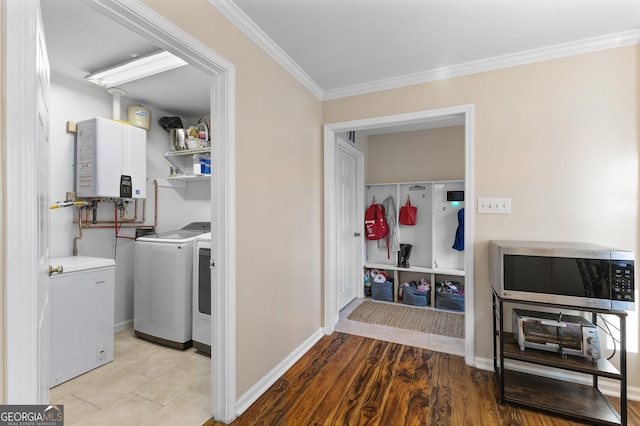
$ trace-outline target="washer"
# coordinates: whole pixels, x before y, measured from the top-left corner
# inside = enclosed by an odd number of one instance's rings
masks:
[[[193,247],[195,238],[210,231],[210,222],[193,222],[178,230],[157,234],[153,234],[138,238],[135,243],[134,306],[134,331],[136,336],[162,344],[182,349],[192,346],[192,293]]]
[[[200,351],[211,354],[211,244],[211,233],[207,233],[195,238],[195,244],[193,262],[193,313],[192,332],[193,346]]]

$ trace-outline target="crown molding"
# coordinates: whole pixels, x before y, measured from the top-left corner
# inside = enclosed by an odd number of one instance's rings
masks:
[[[335,89],[325,90],[322,100],[330,100],[419,84],[479,73],[557,58],[640,43],[640,30],[628,31],[540,48],[468,62],[418,73]]]
[[[285,53],[243,12],[230,0],[208,0],[251,39],[263,49],[321,101],[332,100],[386,90],[468,75],[552,59],[579,54],[640,43],[640,30],[633,30],[601,36],[508,54],[439,68],[417,73],[338,88],[325,90],[321,87]]]
[[[241,10],[231,0],[208,0],[213,5],[225,16],[287,71],[296,78],[299,82],[319,99],[322,100],[325,91],[275,43]]]

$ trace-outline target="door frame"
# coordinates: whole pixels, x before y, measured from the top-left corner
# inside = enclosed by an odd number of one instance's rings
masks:
[[[337,134],[336,139],[336,155],[333,160],[337,159],[337,152],[339,148],[355,158],[356,162],[356,223],[363,223],[364,219],[364,154],[353,145],[347,142]],[[361,271],[364,265],[363,254],[363,244],[359,244],[358,253],[356,253],[357,259],[356,268]],[[356,298],[360,298],[364,297],[364,288],[361,286],[356,286]],[[337,268],[332,268],[329,272],[333,274],[333,279],[337,284]],[[332,259],[333,265],[337,265],[337,257]],[[364,238],[364,233],[361,231],[361,238]],[[336,300],[336,312],[338,310],[337,299]],[[337,207],[334,207],[333,212],[337,211]],[[337,228],[336,230],[336,245],[337,243]]]
[[[336,151],[338,143],[338,134],[344,132],[414,125],[430,122],[439,118],[454,115],[464,115],[465,137],[465,199],[469,201],[465,203],[465,350],[465,364],[475,367],[475,316],[474,293],[474,232],[475,200],[474,189],[473,150],[474,146],[473,133],[474,109],[473,104],[455,106],[425,110],[415,112],[326,124],[324,129],[324,278],[323,333],[328,335],[334,332],[339,316],[337,309],[337,286],[335,276],[337,231],[336,226],[336,194],[335,189],[336,175]]]
[[[219,283],[212,290],[212,372],[211,376],[212,396],[211,412],[214,419],[229,423],[236,417],[236,334],[235,313],[236,309],[235,222],[235,66],[137,0],[95,0],[87,4],[102,14],[116,21],[160,47],[173,53],[210,75],[211,118],[214,129],[213,139],[225,142],[216,144],[212,148],[219,174],[212,174],[212,229],[218,229],[211,254],[216,256],[211,281]],[[7,392],[17,389],[16,402],[35,403],[32,393],[32,382],[25,379],[34,375],[40,376],[47,373],[22,364],[8,366],[8,362],[18,357],[27,355],[30,348],[20,344],[26,337],[15,340],[10,336],[31,336],[36,328],[35,317],[28,314],[35,301],[35,282],[19,280],[32,266],[26,259],[17,258],[9,264],[5,259],[10,247],[14,250],[8,237],[4,242],[7,297],[4,304],[16,307],[15,311],[24,313],[20,318],[7,317],[5,341],[5,366]],[[12,118],[33,116],[33,110],[21,97],[19,84],[5,85],[6,102],[4,111],[6,128],[4,143],[6,151],[23,145],[18,143],[8,144],[7,141],[18,141],[25,134]],[[22,56],[19,49],[6,49],[3,65],[6,72],[14,64],[18,64]],[[25,218],[29,209],[16,213],[10,229],[24,231],[28,222]],[[34,177],[33,169],[26,164],[17,169],[16,179],[28,181]],[[14,22],[14,11],[6,5],[14,2],[4,2],[4,31],[7,32],[7,22]],[[21,30],[14,30],[13,38],[27,40],[31,35],[29,25],[23,25]],[[19,196],[14,199],[4,199],[4,206],[18,206]],[[20,287],[18,295],[8,291],[15,287]],[[28,156],[23,155],[24,162],[29,162]],[[5,161],[5,167],[10,159],[8,154]],[[37,354],[40,358],[48,354]]]

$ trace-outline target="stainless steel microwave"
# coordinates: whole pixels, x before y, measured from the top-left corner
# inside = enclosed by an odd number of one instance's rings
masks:
[[[634,271],[634,253],[630,251],[618,250],[591,244],[579,243],[510,241],[490,241],[490,279],[493,289],[499,297],[506,299],[534,301],[561,305],[609,310],[634,310],[635,294]]]

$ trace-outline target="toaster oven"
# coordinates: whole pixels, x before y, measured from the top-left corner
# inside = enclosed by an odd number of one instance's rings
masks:
[[[554,352],[561,354],[563,358],[569,355],[579,356],[589,358],[595,363],[601,356],[597,326],[580,316],[517,309],[513,309],[512,320],[512,330],[514,337],[522,351],[528,348]]]

